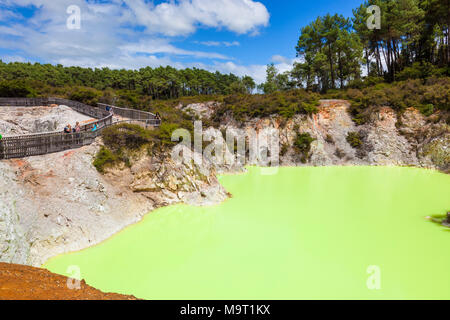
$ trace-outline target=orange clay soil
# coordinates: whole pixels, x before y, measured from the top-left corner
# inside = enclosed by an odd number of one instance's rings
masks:
[[[137,300],[132,296],[128,296],[110,293],[104,293],[87,285],[84,281],[81,281],[79,290],[74,289],[72,290],[68,288],[67,283],[68,278],[60,275],[54,274],[44,269],[12,264],[0,263],[0,300]]]

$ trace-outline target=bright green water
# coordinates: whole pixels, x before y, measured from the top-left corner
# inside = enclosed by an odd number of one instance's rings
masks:
[[[102,244],[83,251],[58,257],[48,262],[45,267],[54,272],[64,274],[70,265],[78,265],[81,269],[81,276],[91,285],[104,291],[132,294],[140,298],[157,299],[450,299],[450,231],[425,220],[425,216],[444,213],[450,209],[450,176],[431,171],[410,168],[354,167],[331,167],[327,168],[281,168],[276,176],[262,176],[259,168],[251,168],[247,174],[220,177],[221,183],[235,196],[217,207],[200,208],[180,205],[163,208],[151,213],[140,223],[130,227]],[[368,290],[367,283],[369,266],[379,266],[381,290]]]

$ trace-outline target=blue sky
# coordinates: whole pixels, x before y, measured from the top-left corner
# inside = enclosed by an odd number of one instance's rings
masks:
[[[247,74],[252,76],[259,82],[264,80],[265,66],[273,61],[280,71],[288,70],[295,59],[295,47],[301,28],[320,15],[339,13],[348,16],[352,16],[352,10],[361,4],[362,0],[312,0],[188,0],[166,1],[130,0],[0,0],[0,56],[3,61],[25,61],[91,67],[102,67],[134,69],[147,66],[171,65],[178,68],[195,67],[234,73],[241,76]],[[81,29],[70,29],[66,26],[69,15],[66,8],[74,4],[80,9]]]

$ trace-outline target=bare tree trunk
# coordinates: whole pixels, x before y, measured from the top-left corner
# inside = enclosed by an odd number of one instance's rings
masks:
[[[334,76],[333,63],[331,47],[331,46],[330,42],[328,46],[329,48],[329,59],[330,65],[331,79],[332,85],[331,83],[331,88],[334,89],[335,85],[335,80]]]
[[[368,77],[370,73],[370,65],[369,56],[368,49],[369,51],[368,47],[365,47],[366,59],[367,73]]]
[[[378,44],[376,48],[377,50],[377,59],[378,75],[381,76],[382,74],[383,68],[382,66],[380,50]]]
[[[388,73],[389,72],[389,68],[388,59],[386,55],[386,51],[384,47],[385,46],[381,46],[382,51],[385,62],[387,66],[388,71],[387,69]],[[383,67],[382,70],[384,71]]]

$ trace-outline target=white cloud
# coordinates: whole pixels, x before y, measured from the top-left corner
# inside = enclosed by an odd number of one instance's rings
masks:
[[[13,36],[22,36],[23,34],[18,30],[14,28],[6,27],[8,26],[1,26],[0,24],[0,34],[4,35]]]
[[[210,67],[205,67],[208,69],[212,69],[217,70],[223,73],[232,73],[236,75],[241,77],[247,75],[252,77],[257,83],[261,83],[265,81],[266,73],[266,65],[250,65],[248,66],[240,65],[230,61],[224,62],[216,63]]]
[[[280,55],[274,55],[271,59],[272,62],[277,63],[290,63],[291,61],[291,60],[287,58]]]
[[[291,59],[280,55],[274,55],[271,60],[275,65],[280,74],[289,71],[291,71],[295,62],[302,62],[304,58],[295,58]]]
[[[134,53],[139,54],[143,53],[148,54],[164,53],[185,56],[191,56],[199,58],[204,58],[225,60],[229,60],[230,58],[224,55],[216,53],[184,50],[176,47],[170,44],[167,40],[163,39],[150,39],[146,41],[140,41],[139,43],[127,44],[118,48],[128,53]]]
[[[240,65],[230,61],[225,62],[215,63],[212,68],[224,73],[233,73],[241,77],[246,75],[250,76],[254,79],[256,83],[260,84],[266,81],[266,71],[267,65],[256,65],[258,64],[248,66]],[[300,62],[303,60],[300,58],[294,58],[292,59],[284,57],[280,55],[276,55],[271,59],[279,73],[283,73],[287,71],[291,71],[295,62]],[[211,67],[208,68],[211,69]]]
[[[16,56],[16,55],[14,56],[2,56],[1,59],[4,63],[17,62],[29,62],[24,58],[20,56]]]
[[[220,47],[222,46],[227,47],[240,46],[240,43],[237,41],[230,42],[224,41],[195,41],[194,43],[210,47]]]
[[[184,0],[165,2],[154,6],[152,2],[147,2],[143,0],[124,0],[135,16],[137,24],[146,26],[149,32],[158,33],[170,36],[187,35],[195,32],[199,25],[214,28],[223,28],[239,34],[253,33],[257,33],[259,27],[268,25],[270,17],[268,10],[262,3],[251,0]]]
[[[239,46],[240,46],[240,43],[238,41],[235,41],[231,42],[223,42],[223,43],[226,47]]]

